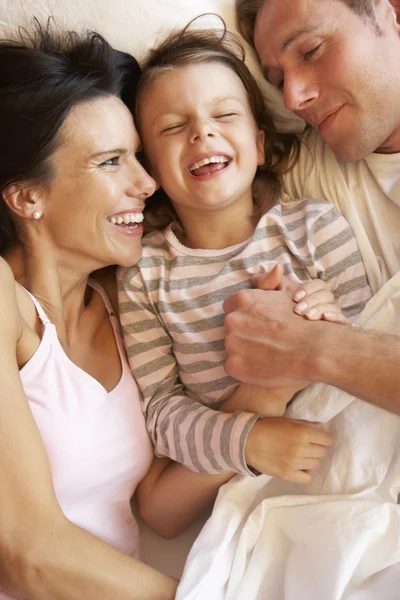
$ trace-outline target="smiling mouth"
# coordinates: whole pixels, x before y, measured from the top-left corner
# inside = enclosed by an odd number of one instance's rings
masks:
[[[216,172],[224,169],[228,166],[232,159],[224,155],[216,155],[205,158],[196,161],[189,166],[189,171],[192,176],[198,177],[204,175],[210,175]]]
[[[140,226],[144,219],[143,212],[133,212],[131,213],[127,213],[109,217],[108,220],[110,224],[127,229],[135,229]]]

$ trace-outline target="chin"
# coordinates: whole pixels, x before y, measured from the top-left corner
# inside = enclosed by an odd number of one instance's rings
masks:
[[[115,263],[122,267],[130,267],[134,265],[140,260],[142,254],[142,250],[141,247],[139,251],[134,251],[129,254],[120,255]]]
[[[339,160],[350,163],[352,162],[356,162],[364,158],[373,152],[374,152],[375,148],[369,145],[355,144],[354,141],[354,137],[351,138],[343,139],[339,142],[335,143],[326,141],[327,144],[331,149]]]

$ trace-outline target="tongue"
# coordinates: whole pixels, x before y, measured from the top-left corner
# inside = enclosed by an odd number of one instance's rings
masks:
[[[192,172],[193,175],[198,176],[209,174],[213,173],[224,168],[225,168],[227,163],[210,163],[208,164],[198,168],[193,171]]]

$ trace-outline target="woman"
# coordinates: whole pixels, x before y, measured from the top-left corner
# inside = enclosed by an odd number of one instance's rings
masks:
[[[141,255],[142,212],[146,198],[154,192],[155,183],[138,162],[139,140],[130,112],[119,97],[127,72],[127,62],[98,35],[56,34],[37,25],[32,38],[0,43],[0,288],[0,470],[3,476],[0,491],[0,588],[0,598],[80,600],[171,599],[175,594],[177,582],[138,562],[138,529],[129,509],[129,499],[152,462],[152,447],[145,430],[136,387],[123,354],[116,316],[101,286],[88,277],[92,271],[115,264],[130,265]],[[163,534],[173,535],[186,526],[214,497],[219,486],[231,476],[202,477],[167,461],[157,461],[137,489],[139,506],[145,519]]]

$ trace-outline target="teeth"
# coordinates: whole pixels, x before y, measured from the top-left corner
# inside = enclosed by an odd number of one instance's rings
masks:
[[[142,213],[134,212],[136,213],[126,213],[126,214],[115,217],[114,216],[109,219],[110,223],[115,225],[116,224],[120,225],[123,223],[127,225],[132,224],[141,223],[144,219],[144,217]]]
[[[211,163],[224,163],[228,162],[228,158],[225,156],[216,155],[218,156],[214,156],[207,158],[202,159],[196,162],[192,165],[191,165],[189,169],[191,172],[201,167]]]

